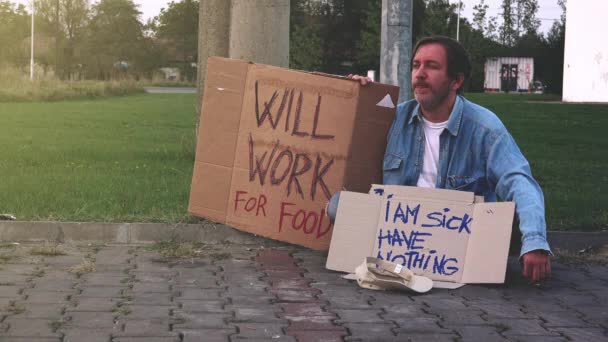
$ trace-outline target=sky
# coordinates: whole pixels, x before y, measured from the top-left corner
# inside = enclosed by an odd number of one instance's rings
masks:
[[[541,26],[540,30],[544,33],[548,32],[551,27],[554,20],[559,20],[561,13],[561,9],[558,5],[556,0],[538,0],[540,9],[536,16],[541,19]],[[135,4],[139,5],[139,9],[142,13],[142,22],[146,22],[149,19],[159,14],[161,8],[166,7],[170,0],[134,0]],[[473,7],[480,2],[478,0],[461,0],[463,6],[461,15],[472,22]],[[488,12],[488,16],[495,16],[500,17],[502,0],[484,0],[489,5]],[[10,0],[8,1],[25,4],[29,4],[31,0]],[[457,3],[459,0],[448,0],[452,3]]]
[[[142,18],[144,22],[148,19],[156,16],[160,13],[160,9],[164,7],[165,9],[170,1],[164,0],[133,0],[138,6],[139,4],[139,9],[142,13]]]
[[[154,17],[158,15],[161,8],[166,7],[170,0],[134,0],[133,2],[137,5],[139,5],[139,11],[143,13],[141,18],[144,23],[149,19]],[[8,0],[13,3],[23,4],[29,7],[32,0]],[[96,2],[96,0],[92,0],[91,2]],[[180,0],[173,0],[178,1]]]
[[[547,33],[555,20],[559,20],[562,12],[561,7],[558,5],[557,0],[538,0],[539,10],[537,13],[537,18],[541,19],[541,23],[540,32]],[[487,16],[491,18],[495,16],[499,18],[498,23],[503,22],[500,19],[502,0],[485,0],[485,2],[488,6]],[[473,11],[473,7],[479,3],[479,0],[462,0],[462,10],[461,15],[468,19],[472,24]],[[448,0],[454,4],[458,3],[458,0]],[[577,0],[569,0],[573,2]]]

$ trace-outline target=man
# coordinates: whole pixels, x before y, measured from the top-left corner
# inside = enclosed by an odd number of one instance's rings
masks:
[[[385,184],[392,184],[471,191],[484,196],[486,201],[495,201],[499,198],[515,202],[522,244],[520,253],[524,276],[533,283],[548,279],[551,273],[549,257],[550,251],[547,241],[542,190],[532,176],[529,164],[504,126],[494,113],[465,99],[460,94],[465,80],[470,74],[470,62],[467,52],[460,43],[448,37],[429,37],[418,42],[414,49],[411,83],[415,99],[399,104],[396,117],[389,132],[383,168],[383,180]],[[335,217],[338,195],[332,199],[328,211]],[[367,77],[348,75],[353,79],[358,80],[364,85],[372,81]]]

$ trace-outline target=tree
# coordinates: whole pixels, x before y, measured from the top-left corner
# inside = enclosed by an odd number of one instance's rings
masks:
[[[367,6],[367,0],[329,0],[320,2],[318,17],[322,41],[323,61],[325,72],[340,74],[350,73],[357,70],[352,69],[356,63],[356,43],[360,37],[362,24],[363,14]]]
[[[313,71],[320,71],[323,67],[323,52],[321,48],[322,42],[322,38],[319,33],[319,28],[314,24],[310,25],[296,25],[290,35],[290,67],[294,69]]]
[[[501,43],[507,46],[514,46],[522,35],[525,35],[532,32],[537,32],[540,25],[540,20],[536,17],[539,7],[538,0],[503,0],[501,7],[503,23],[499,35],[499,39]]]
[[[565,25],[566,19],[566,6],[567,0],[558,0],[557,2],[560,7],[561,7],[562,11],[561,15],[560,16],[561,23]]]
[[[0,47],[0,64],[7,63],[21,65],[25,64],[26,59],[21,46],[24,39],[30,35],[28,22],[29,18],[23,5],[16,6],[12,3],[8,1],[0,1]]]
[[[67,77],[73,71],[75,62],[74,59],[75,51],[80,48],[80,44],[84,35],[90,9],[89,0],[36,0],[36,12],[38,24],[38,31],[45,33],[53,38],[54,52],[51,56],[47,56],[46,62],[54,65],[56,73],[62,77]]]
[[[340,74],[356,72],[352,69],[357,65],[356,45],[359,39],[363,20],[368,1],[360,0],[291,0],[291,20],[290,63],[292,67],[297,68],[317,70],[330,73]]]
[[[426,4],[424,19],[422,27],[422,33],[424,36],[439,35],[454,37],[456,36],[457,12],[457,4],[450,4],[448,0],[428,0]]]
[[[143,33],[143,25],[139,20],[140,13],[132,0],[100,0],[92,9],[93,14],[88,26],[87,43],[87,68],[97,79],[108,79],[126,74],[132,71],[136,71],[142,67],[137,65],[145,56]]]
[[[517,28],[518,37],[524,34],[536,33],[540,25],[540,20],[536,17],[539,7],[538,0],[517,0],[518,4],[517,23],[518,23]]]
[[[381,37],[381,20],[382,0],[374,0],[369,2],[364,14],[365,17],[360,38],[357,43],[357,47],[356,52],[358,69],[363,70],[379,70],[381,46],[380,35]]]
[[[492,40],[499,40],[496,33],[497,29],[497,18],[493,16],[489,18],[487,12],[489,8],[489,5],[485,3],[485,0],[481,0],[478,4],[473,7],[473,27],[482,34],[485,38]]]
[[[321,28],[321,24],[319,18],[320,10],[320,6],[316,1],[304,0],[291,0],[290,27],[290,67],[294,69],[313,71],[319,71],[323,70],[323,58]]]
[[[196,69],[192,67],[192,63],[196,63],[198,52],[199,1],[195,0],[182,0],[178,2],[173,1],[169,3],[167,8],[162,8],[159,15],[154,18],[154,30],[157,38],[163,40],[165,46],[169,47],[178,53],[181,64],[181,69],[187,80],[192,81],[196,78]]]
[[[473,20],[474,28],[478,30],[483,34],[486,30],[486,21],[487,11],[489,7],[485,2],[485,0],[481,0],[477,5],[473,6]]]
[[[412,43],[414,46],[418,40],[423,37],[423,27],[426,15],[426,7],[425,0],[413,0],[412,31],[413,36]]]
[[[90,10],[89,0],[62,0],[62,10],[64,15],[62,19],[66,37],[67,40],[64,48],[65,54],[65,58],[70,70],[74,67],[73,62],[75,51],[82,43],[84,36]]]
[[[503,0],[501,7],[502,9],[502,17],[503,21],[502,26],[500,30],[499,39],[502,44],[508,46],[513,46],[515,43],[517,38],[517,34],[515,22],[515,16],[512,10],[512,6],[513,0]]]
[[[494,16],[489,18],[488,23],[486,27],[485,33],[485,37],[492,40],[497,41],[499,40],[499,36],[498,32],[499,28],[497,21],[497,17]]]
[[[560,94],[562,93],[563,79],[564,55],[565,44],[566,6],[566,0],[558,0],[558,4],[562,7],[562,13],[561,20],[554,22],[546,37],[547,45],[543,58],[543,62],[541,71],[544,76],[544,81],[547,85],[550,92]]]
[[[63,37],[60,25],[60,0],[41,0],[36,2],[36,11],[37,23],[36,27],[40,37],[48,36],[53,38],[54,51],[52,55],[47,55],[40,59],[39,60],[44,64],[49,64],[54,66],[56,73],[59,73],[60,66],[59,65],[61,58],[60,54]]]

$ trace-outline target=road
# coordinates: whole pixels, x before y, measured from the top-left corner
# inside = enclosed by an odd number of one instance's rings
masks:
[[[144,89],[147,93],[160,94],[188,94],[193,93],[191,94],[197,93],[197,88],[189,87],[144,87]]]

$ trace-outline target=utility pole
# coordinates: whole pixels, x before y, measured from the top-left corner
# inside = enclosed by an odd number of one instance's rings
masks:
[[[459,0],[458,4],[458,8],[457,25],[456,40],[459,41],[459,32],[460,22],[461,4],[461,0]]]
[[[34,27],[35,7],[35,0],[32,0],[32,4],[31,25],[31,49],[30,70],[30,80],[34,80]]]
[[[59,0],[55,0],[55,73],[56,75],[60,75],[61,73],[59,69],[60,57],[60,35],[61,37],[60,30],[60,4]]]
[[[204,85],[206,74],[207,58],[211,56],[227,57],[284,67],[289,67],[289,34],[290,0],[200,0],[199,10],[198,75],[197,79],[198,93],[198,110],[200,115],[201,106],[204,93]]]
[[[411,98],[411,72],[410,68],[412,56],[412,24],[413,4],[413,0],[382,0],[381,52],[380,69],[380,82],[400,86],[399,103]]]
[[[201,0],[199,3],[199,23],[198,46],[198,59],[197,76],[198,100],[197,113],[200,113],[202,103],[204,88],[204,81],[206,76],[207,60],[210,56],[228,57],[229,53],[229,44],[228,40],[230,29],[230,12],[231,2],[226,0]]]
[[[289,40],[290,0],[232,0],[229,47],[229,58],[249,60],[253,62],[288,68],[289,64]]]

